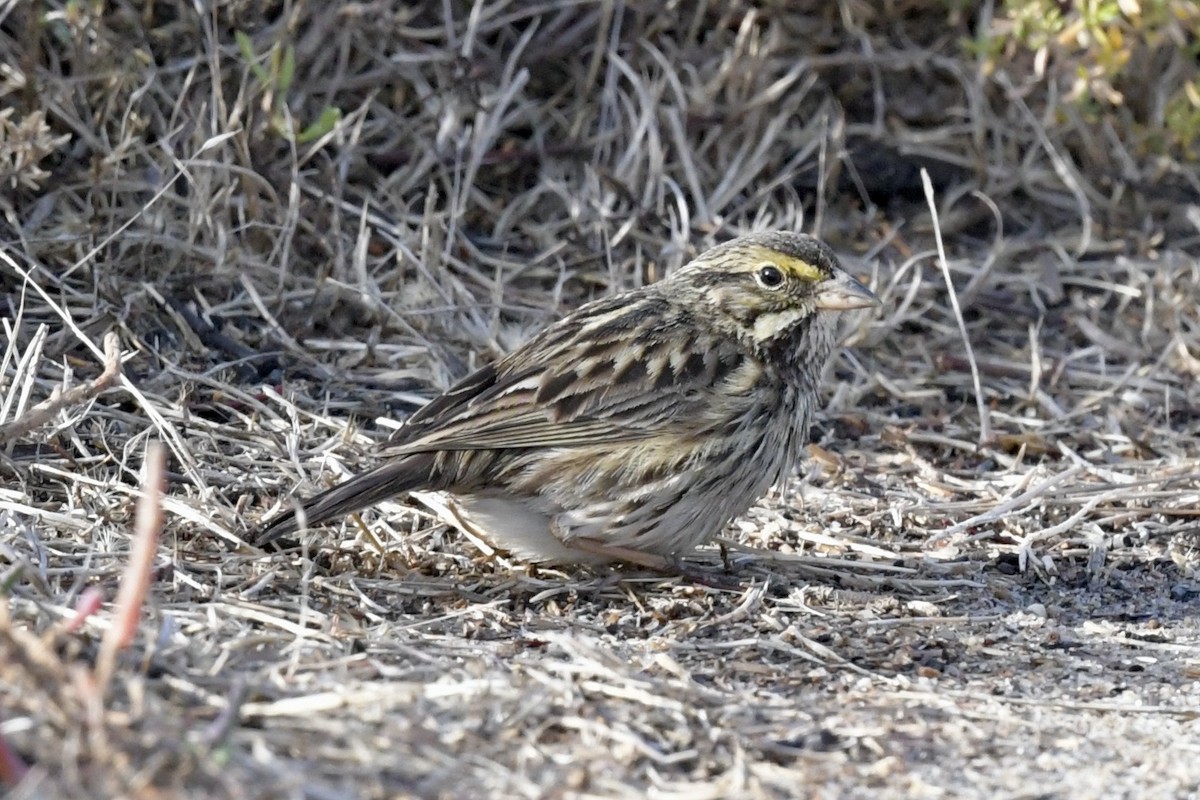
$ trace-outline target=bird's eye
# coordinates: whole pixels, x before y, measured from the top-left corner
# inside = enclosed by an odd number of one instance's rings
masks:
[[[759,282],[764,288],[773,289],[780,287],[784,281],[784,276],[781,270],[773,265],[769,264],[761,267],[758,273],[758,278]]]

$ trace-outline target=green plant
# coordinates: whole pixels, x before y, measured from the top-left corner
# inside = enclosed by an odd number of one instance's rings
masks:
[[[239,30],[235,35],[239,49],[251,72],[263,88],[264,110],[268,115],[270,128],[282,138],[301,144],[316,140],[333,130],[341,118],[341,110],[327,104],[314,121],[303,127],[297,132],[294,127],[292,114],[288,113],[287,96],[292,86],[295,73],[295,54],[293,45],[274,44],[265,57],[256,56],[251,38]]]
[[[1191,153],[1200,136],[1200,79],[1196,56],[1200,55],[1200,5],[1193,0],[1005,0],[990,30],[983,31],[968,47],[981,57],[986,73],[995,68],[1001,58],[1011,58],[1023,51],[1035,54],[1037,69],[1064,76],[1072,82],[1066,97],[1093,119],[1127,103],[1126,90],[1132,86],[1140,87],[1146,82],[1145,58],[1140,65],[1136,56],[1153,53],[1168,54],[1175,60],[1175,84],[1165,87],[1167,94],[1160,110],[1140,120],[1139,130],[1148,149]]]

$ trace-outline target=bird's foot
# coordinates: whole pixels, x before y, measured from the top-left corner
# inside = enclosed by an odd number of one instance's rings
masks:
[[[608,544],[592,538],[580,537],[570,540],[570,545],[591,555],[601,556],[613,561],[622,562],[639,566],[667,575],[682,577],[698,585],[725,590],[742,588],[742,583],[736,576],[726,571],[714,570],[673,557],[647,552],[633,548]]]

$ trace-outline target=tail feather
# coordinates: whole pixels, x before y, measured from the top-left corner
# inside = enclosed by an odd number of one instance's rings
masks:
[[[359,510],[407,492],[431,487],[432,454],[420,453],[406,456],[387,463],[371,471],[352,478],[300,503],[306,526],[314,526]],[[300,529],[300,520],[296,507],[292,506],[261,528],[255,539],[257,545],[261,546],[294,533]]]

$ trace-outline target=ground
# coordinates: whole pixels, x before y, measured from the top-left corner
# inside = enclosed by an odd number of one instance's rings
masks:
[[[1121,3],[1113,22],[1022,39],[1016,3],[505,3],[207,3],[20,3],[0,13],[0,211],[0,782],[12,797],[1183,797],[1200,795],[1200,263],[1200,174],[1186,124],[1200,23],[1190,2]],[[829,368],[806,466],[694,559],[737,578],[729,589],[638,571],[529,567],[441,525],[426,504],[400,497],[279,553],[252,546],[253,528],[295,492],[304,495],[379,460],[372,445],[428,397],[586,299],[654,280],[716,241],[770,227],[819,233],[885,302],[844,321],[844,347]]]

